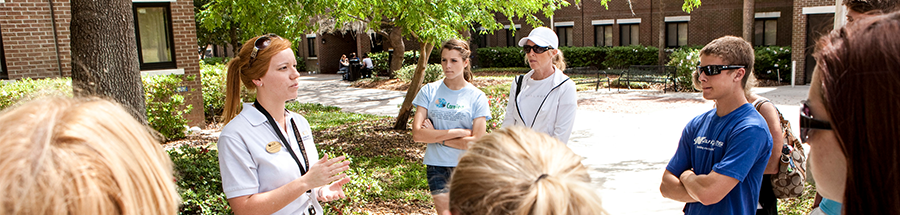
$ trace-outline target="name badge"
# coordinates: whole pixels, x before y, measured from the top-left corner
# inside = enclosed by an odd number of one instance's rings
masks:
[[[273,141],[273,142],[268,143],[266,146],[266,151],[270,153],[275,153],[281,150],[282,145],[278,142]]]

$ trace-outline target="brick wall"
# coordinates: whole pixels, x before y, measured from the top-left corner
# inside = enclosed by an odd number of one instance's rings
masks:
[[[188,0],[178,0],[170,3],[175,52],[176,67],[180,69],[184,69],[184,77],[194,76],[193,80],[186,77],[182,85],[188,87],[191,91],[184,93],[185,99],[185,103],[193,106],[193,110],[185,116],[191,126],[205,126],[203,107],[202,91],[202,85],[200,79],[198,44],[197,39],[193,7],[193,2]]]
[[[64,0],[53,0],[53,17],[51,17],[50,4],[45,0],[8,0],[4,3],[0,3],[0,33],[3,39],[2,43],[10,79],[33,78],[42,78],[66,76],[71,76],[71,63],[70,32],[71,12],[70,1]],[[178,69],[184,69],[185,75],[197,77],[190,81],[186,80],[183,85],[194,91],[184,93],[186,104],[192,105],[194,110],[186,116],[192,126],[204,126],[204,118],[198,58],[196,33],[192,1],[184,0],[177,0],[170,4],[176,54],[175,58]],[[55,19],[57,35],[54,42],[53,25],[51,19]]]
[[[792,56],[791,54],[792,61],[796,61],[795,69],[796,73],[796,78],[794,81],[795,84],[806,84],[805,64],[806,60],[805,58],[808,50],[806,50],[807,22],[807,16],[801,12],[804,7],[810,7],[834,5],[836,4],[834,0],[794,0],[792,16],[793,20],[792,43]]]
[[[54,41],[53,28],[49,2],[42,0],[10,0],[0,4],[0,31],[2,35],[6,64],[10,79],[18,79],[26,77],[40,78],[51,77],[57,77],[67,74],[61,70],[57,61],[63,59],[57,57],[57,48]],[[69,11],[67,2],[59,2],[54,4],[57,16],[63,16],[59,12],[63,9]],[[68,23],[62,23],[57,19],[57,26],[65,26],[65,30],[68,31]],[[69,45],[65,45],[66,53]],[[60,47],[60,55],[64,50]],[[60,40],[68,40],[67,37]]]
[[[582,1],[580,5],[571,5],[555,12],[554,23],[571,21],[575,23],[573,27],[574,46],[594,46],[594,31],[593,20],[610,20],[640,18],[639,31],[639,41],[640,45],[658,46],[658,40],[660,19],[659,14],[659,1],[631,1],[631,5],[626,1],[610,1],[608,10],[601,5],[599,1]],[[697,8],[690,14],[684,12],[680,9],[684,1],[678,0],[664,0],[665,7],[664,16],[691,16],[688,26],[688,45],[704,45],[716,38],[727,35],[742,36],[742,16],[743,0],[704,1],[701,7]],[[792,1],[766,0],[757,0],[755,7],[755,12],[769,12],[780,11],[782,15],[778,20],[777,45],[787,46],[791,44],[791,34],[792,20],[790,16],[792,9]],[[499,30],[488,36],[489,46],[506,46],[506,30]],[[517,32],[517,39],[526,36],[531,30],[530,26],[522,21],[516,19],[515,23],[524,25]],[[617,22],[613,27],[613,44],[621,46],[620,26]],[[505,17],[498,14],[496,19],[505,24],[509,24]],[[550,18],[542,18],[545,26],[550,26]]]

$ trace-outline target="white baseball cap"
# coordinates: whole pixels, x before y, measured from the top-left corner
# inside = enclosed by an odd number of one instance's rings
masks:
[[[558,48],[558,44],[559,44],[557,35],[550,29],[546,27],[539,27],[532,30],[528,36],[521,39],[518,43],[519,46],[524,46],[529,39],[538,46],[545,47]]]

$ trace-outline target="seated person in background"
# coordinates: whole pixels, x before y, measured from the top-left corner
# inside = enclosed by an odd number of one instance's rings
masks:
[[[0,116],[0,148],[4,148],[0,160],[0,188],[0,214],[160,214],[173,215],[178,212],[180,197],[174,188],[172,162],[147,127],[137,121],[119,105],[105,100],[93,98],[50,98],[30,102],[6,110]]]
[[[450,187],[450,213],[455,215],[486,214],[607,214],[602,208],[600,199],[595,188],[591,187],[587,168],[581,164],[582,158],[557,139],[524,127],[514,126],[495,131],[473,143],[461,158],[451,178]]]

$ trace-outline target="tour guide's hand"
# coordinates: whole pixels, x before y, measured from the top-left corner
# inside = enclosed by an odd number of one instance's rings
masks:
[[[346,158],[342,156],[335,158],[329,160],[326,154],[324,157],[311,166],[307,174],[302,176],[301,178],[305,178],[307,184],[311,187],[320,187],[331,183],[342,178],[346,178],[348,176],[342,172],[348,169],[350,161],[342,161]]]
[[[342,186],[350,181],[350,177],[346,177],[342,179],[334,182],[327,186],[321,187],[318,190],[318,201],[323,202],[327,202],[339,199],[347,198],[343,190],[342,191]]]

